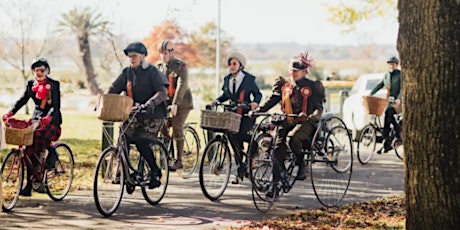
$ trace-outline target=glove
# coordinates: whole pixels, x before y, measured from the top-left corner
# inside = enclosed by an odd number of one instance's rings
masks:
[[[308,116],[308,118],[312,121],[316,123],[316,122],[320,121],[321,117],[321,112],[317,110],[316,109],[313,113]]]
[[[145,108],[146,112],[152,114],[153,114],[153,112],[155,108],[155,106],[153,102],[151,101],[150,101],[146,102],[147,103],[141,105],[141,108]]]
[[[252,118],[254,114],[254,110],[253,112],[252,110],[248,112],[247,115],[248,117]]]
[[[41,122],[42,126],[46,126],[49,125],[52,119],[52,116],[50,115],[47,116],[41,119]]]
[[[173,117],[177,114],[177,110],[178,106],[174,104],[172,105],[171,105],[169,109],[170,109],[171,114]]]
[[[2,116],[2,118],[4,122],[9,118],[13,116],[13,114],[11,111],[7,113]]]

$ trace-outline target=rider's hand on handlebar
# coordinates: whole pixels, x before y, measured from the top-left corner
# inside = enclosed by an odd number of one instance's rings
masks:
[[[11,111],[7,113],[2,116],[2,118],[4,122],[13,116],[13,114]]]
[[[42,126],[46,126],[49,125],[52,119],[52,116],[48,115],[44,117],[41,119],[41,122]]]
[[[253,102],[252,102],[248,105],[250,105],[252,111],[253,111],[259,107],[257,103]]]

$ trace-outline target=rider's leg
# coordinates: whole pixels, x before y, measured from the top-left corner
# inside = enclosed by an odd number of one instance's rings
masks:
[[[136,147],[142,156],[148,164],[151,170],[151,178],[149,186],[149,190],[150,189],[160,186],[161,182],[160,184],[159,178],[161,178],[161,172],[156,163],[154,154],[150,146],[151,142],[152,141],[146,138],[139,138],[135,140]]]
[[[175,164],[170,167],[170,169],[174,170],[183,168],[182,160],[182,156],[184,151],[184,131],[183,127],[186,120],[190,111],[189,109],[185,110],[178,110],[176,115],[172,119],[173,137],[175,142],[177,157]]]
[[[384,144],[383,148],[383,152],[388,152],[391,148],[391,144],[389,140],[387,139],[389,138],[390,126],[393,120],[394,120],[394,116],[395,112],[393,108],[387,108],[385,111],[384,125],[383,128],[383,140]],[[381,152],[380,150],[379,152]]]
[[[298,170],[296,179],[299,180],[305,180],[306,178],[306,168],[304,160],[304,156],[302,152],[302,143],[308,139],[311,135],[315,128],[315,124],[309,121],[307,121],[297,126],[292,130],[293,134],[289,141],[289,145],[291,149],[296,156],[296,166],[297,164],[299,168]]]

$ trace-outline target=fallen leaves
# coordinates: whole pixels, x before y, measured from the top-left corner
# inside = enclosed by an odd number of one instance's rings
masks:
[[[260,222],[252,222],[244,226],[236,228],[232,227],[231,229],[237,230],[256,229],[272,230],[291,229],[358,229],[403,229],[405,225],[405,196],[395,196],[393,197],[385,197],[374,200],[344,205],[337,208],[323,208],[316,210],[304,210],[288,216],[265,220]]]

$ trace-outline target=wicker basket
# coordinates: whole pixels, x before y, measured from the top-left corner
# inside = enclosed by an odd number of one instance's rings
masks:
[[[33,141],[33,127],[34,126],[30,125],[28,127],[24,128],[18,128],[8,127],[8,125],[5,129],[5,141],[7,144],[16,145],[27,146],[32,145]]]
[[[201,128],[210,130],[215,131],[229,131],[233,133],[238,133],[239,131],[241,120],[241,115],[236,113],[226,111],[224,112],[220,112],[209,110],[201,110],[201,125],[200,123]]]
[[[383,98],[370,96],[363,96],[363,100],[365,111],[369,114],[380,116],[383,112],[385,109],[388,103],[388,100]]]
[[[97,111],[97,115],[98,119],[105,121],[120,122],[125,121],[128,117],[131,111],[133,105],[133,101],[130,97],[122,95],[114,94],[99,94],[98,97]]]

